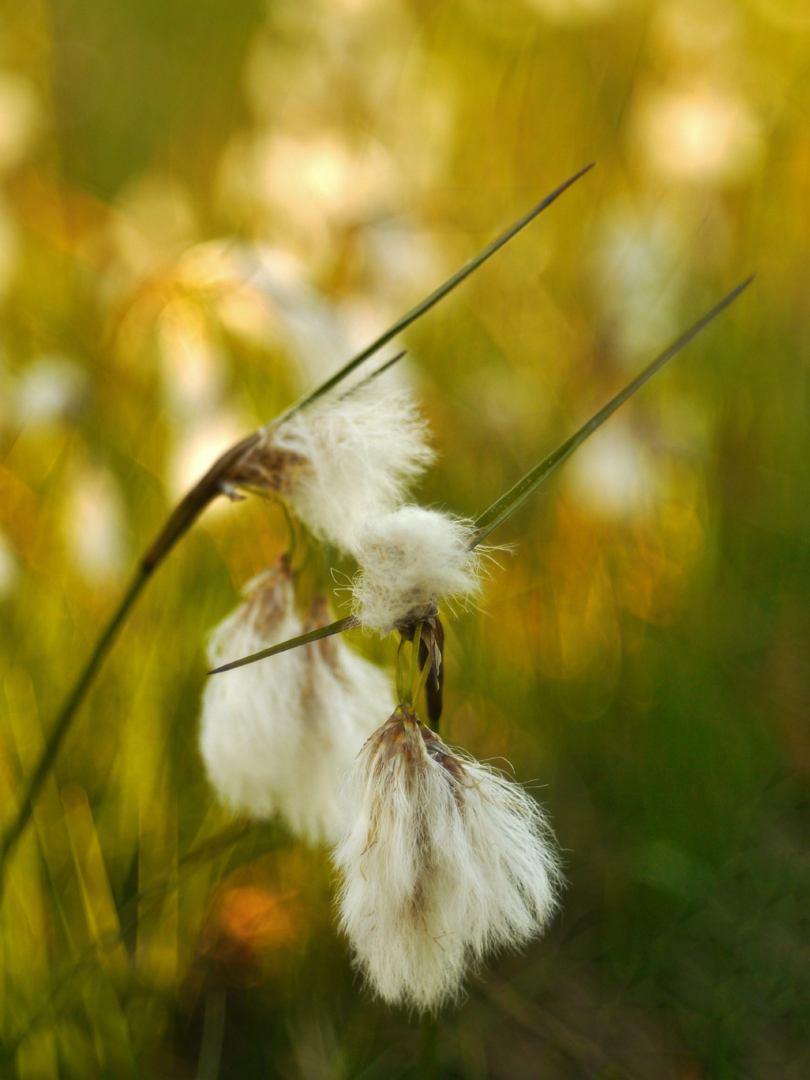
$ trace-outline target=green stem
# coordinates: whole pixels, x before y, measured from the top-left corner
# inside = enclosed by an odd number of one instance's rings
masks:
[[[0,849],[0,898],[3,890],[8,859],[32,816],[34,803],[55,761],[76,713],[84,700],[102,663],[136,600],[156,569],[205,508],[223,489],[222,485],[234,467],[253,449],[261,436],[255,432],[225,452],[174,509],[160,533],[142,560],[131,583],[118,608],[98,640],[95,648],[57,718],[49,735],[44,751],[31,776],[16,817],[3,839]]]
[[[420,671],[413,690],[413,703],[418,703],[419,695],[423,692],[432,668],[432,657],[429,649],[427,655],[424,665]],[[415,634],[414,643],[415,654],[418,658],[418,651],[419,641]]]
[[[395,681],[396,686],[397,700],[399,704],[404,703],[408,682],[403,669],[402,656],[404,650],[406,638],[400,637],[397,651]]]
[[[16,818],[4,837],[0,851],[0,895],[2,891],[7,860],[32,816],[34,803],[57,756],[75,714],[87,693],[97,672],[133,605],[151,575],[151,571],[141,566],[114,615],[99,639],[89,660],[55,722],[42,755],[30,779]]]

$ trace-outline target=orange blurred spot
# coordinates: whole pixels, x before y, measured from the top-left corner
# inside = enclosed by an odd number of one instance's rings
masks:
[[[301,940],[306,931],[307,921],[296,890],[281,890],[268,876],[254,869],[239,871],[224,882],[215,896],[200,938],[200,955],[215,965],[228,983],[238,985],[250,985],[260,981],[269,969],[280,962],[282,966],[287,962],[282,957],[286,947]]]
[[[290,904],[291,896],[283,896],[255,886],[245,886],[229,889],[220,904],[219,922],[221,931],[236,946],[262,950],[279,946],[294,940],[298,934],[300,921],[297,910]]]

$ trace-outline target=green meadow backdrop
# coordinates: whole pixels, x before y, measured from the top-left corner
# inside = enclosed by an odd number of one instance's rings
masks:
[[[758,274],[749,290],[597,434],[494,538],[506,544],[477,610],[448,618],[445,740],[512,770],[547,807],[563,854],[567,887],[551,932],[522,955],[497,956],[432,1028],[369,999],[334,926],[328,852],[303,846],[280,822],[248,824],[216,805],[196,745],[207,632],[232,609],[242,585],[277,558],[288,537],[282,511],[259,498],[213,506],[172,554],[136,607],[75,721],[8,865],[0,909],[0,1074],[22,1080],[69,1078],[381,1078],[797,1078],[810,1072],[810,806],[810,137],[810,17],[802,0],[38,0],[2,6],[0,70],[0,821],[9,829],[59,709],[142,555],[174,503],[224,448],[266,421],[368,342],[565,178],[592,160],[597,167],[405,336],[401,375],[422,401],[441,458],[417,494],[421,502],[475,517],[745,275]],[[358,649],[392,668],[396,645],[353,634]]]

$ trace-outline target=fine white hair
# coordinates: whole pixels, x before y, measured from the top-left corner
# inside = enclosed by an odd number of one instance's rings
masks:
[[[289,765],[296,775],[291,777],[284,811],[289,820],[299,823],[299,830],[316,839],[334,842],[339,834],[340,792],[350,773],[359,750],[377,725],[380,711],[393,707],[395,702],[391,679],[383,670],[357,653],[339,636],[331,636],[302,648],[304,667],[301,688],[303,729],[298,756]],[[320,595],[315,598],[307,629],[333,621],[326,598]]]
[[[336,398],[329,398],[300,409],[276,428],[271,425],[263,431],[263,450],[289,462],[289,474],[279,486],[294,512],[318,539],[331,543],[343,551],[355,554],[355,533],[366,518],[392,509],[401,503],[412,483],[435,458],[432,449],[427,445],[425,423],[408,393],[381,388],[376,378]]]
[[[482,764],[452,752],[409,708],[400,705],[384,726],[365,743],[344,793],[343,836],[332,854],[343,879],[339,894],[340,922],[356,953],[356,962],[377,995],[388,1002],[431,1012],[459,995],[465,973],[495,947],[518,947],[545,928],[555,908],[559,872],[550,830],[538,805],[522,788]]]
[[[377,630],[384,636],[401,624],[429,616],[443,600],[455,600],[466,603],[478,592],[482,574],[481,553],[468,547],[475,531],[472,523],[439,511],[406,504],[390,513],[370,517],[357,536],[357,560],[360,568],[353,581],[353,612],[364,627]]]
[[[391,683],[384,672],[349,648],[341,639],[331,638],[210,677],[203,693],[200,746],[207,773],[221,801],[233,809],[261,819],[281,815],[296,833],[314,843],[334,840],[340,789],[364,740],[376,725],[380,710],[393,706]],[[253,581],[245,591],[245,601],[211,633],[207,656],[214,667],[302,634],[306,630],[295,611],[292,577],[284,562]]]

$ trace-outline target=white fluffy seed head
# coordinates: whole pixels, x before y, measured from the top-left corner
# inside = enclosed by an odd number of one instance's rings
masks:
[[[407,392],[385,390],[376,378],[340,397],[321,400],[296,412],[276,428],[271,425],[263,432],[260,452],[281,463],[282,474],[273,487],[284,494],[293,510],[318,539],[330,542],[347,553],[355,553],[355,532],[366,518],[389,510],[401,503],[412,483],[435,458],[425,439],[425,423]]]
[[[482,561],[479,552],[468,547],[474,532],[473,523],[410,504],[385,514],[377,515],[369,519],[357,536],[357,557],[360,569],[353,582],[353,611],[363,626],[387,634],[401,624],[428,617],[442,601],[468,602],[479,591],[482,574]]]
[[[342,640],[332,638],[210,677],[203,695],[200,746],[207,773],[220,799],[234,810],[259,818],[284,817],[293,830],[311,842],[331,841],[335,837],[339,792],[359,748],[378,722],[379,710],[393,706],[390,679],[377,667],[352,651]],[[305,628],[294,610],[292,578],[284,562],[248,585],[244,602],[211,634],[208,656],[213,667],[281,642],[330,621],[318,600],[314,619]]]
[[[543,930],[554,909],[559,872],[549,829],[537,804],[524,790],[493,770],[455,754],[407,708],[402,705],[364,745],[344,793],[343,834],[333,856],[343,878],[339,896],[341,925],[354,947],[357,963],[377,995],[389,1002],[428,1012],[459,996],[466,971],[495,947],[518,947]]]

